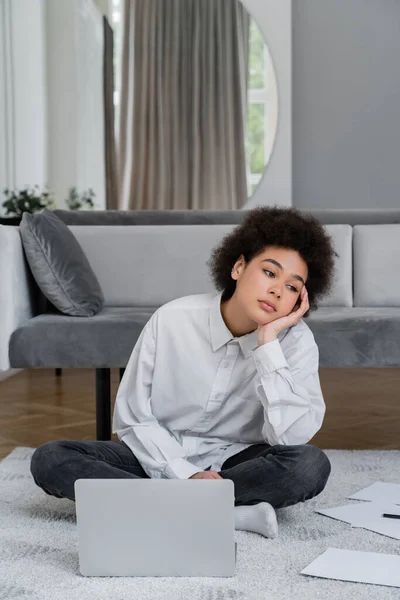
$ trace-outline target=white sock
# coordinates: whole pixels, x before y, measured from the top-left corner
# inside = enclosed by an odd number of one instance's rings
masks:
[[[269,538],[273,538],[277,536],[278,532],[278,525],[275,510],[268,502],[262,502],[255,505],[244,505],[234,507],[235,523],[235,529],[255,532]]]

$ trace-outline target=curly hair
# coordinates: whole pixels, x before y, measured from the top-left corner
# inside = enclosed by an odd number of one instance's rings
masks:
[[[321,223],[309,213],[302,213],[294,207],[260,206],[248,211],[242,223],[222,239],[221,243],[212,250],[210,258],[207,262],[215,287],[219,290],[223,290],[222,300],[226,301],[233,296],[236,286],[236,281],[232,279],[231,274],[233,266],[242,253],[247,263],[264,251],[267,246],[274,246],[290,249],[297,251],[308,267],[308,278],[306,284],[310,307],[303,317],[307,317],[310,312],[318,308],[318,302],[331,291],[334,278],[334,256],[338,256],[333,247],[332,240]]]

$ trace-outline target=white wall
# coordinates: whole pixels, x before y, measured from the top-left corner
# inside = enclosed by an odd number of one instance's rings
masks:
[[[112,0],[94,0],[94,1],[101,13],[105,15],[108,19],[110,22],[111,20],[112,6]]]
[[[17,188],[37,184],[42,188],[47,184],[55,193],[57,207],[63,207],[70,187],[77,186],[79,191],[94,188],[97,208],[105,208],[104,121],[103,75],[103,32],[102,13],[93,0],[0,0],[0,132],[0,192],[6,187]],[[1,204],[4,199],[1,193]]]
[[[13,24],[12,34],[13,44],[14,88],[15,134],[15,154],[16,158],[15,171],[16,187],[22,187],[27,184],[36,183],[43,187],[46,183],[48,173],[47,169],[46,118],[47,105],[46,98],[45,48],[44,31],[44,0],[13,0],[12,4]]]
[[[47,51],[49,147],[49,185],[56,195],[58,207],[65,207],[63,200],[67,197],[69,187],[77,186],[80,192],[92,187],[96,194],[96,207],[100,209],[105,208],[104,120],[103,75],[103,30],[102,15],[92,0],[47,0]]]
[[[399,156],[400,152],[400,4],[398,0],[357,0],[345,1],[297,0],[293,5],[293,172],[294,205],[303,208],[379,208],[394,209],[400,206]]]
[[[2,192],[4,187],[20,187],[37,184],[41,186],[46,185],[48,176],[47,159],[46,92],[46,83],[44,29],[44,0],[2,0],[0,7],[0,79],[0,130],[2,134],[0,138],[0,178],[1,204],[4,199]]]
[[[12,116],[10,113],[10,92],[9,57],[10,47],[8,29],[6,25],[9,21],[9,3],[4,0],[0,5],[0,104],[0,130],[2,133],[0,140],[0,191],[2,192],[3,188],[9,185],[13,176],[13,169],[11,166],[11,161],[13,162],[14,151],[11,142],[12,137],[9,125],[12,125]]]

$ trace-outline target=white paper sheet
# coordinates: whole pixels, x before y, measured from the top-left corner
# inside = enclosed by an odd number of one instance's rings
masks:
[[[394,504],[375,502],[358,502],[342,506],[329,508],[315,509],[315,512],[352,524],[358,519],[362,519],[378,517],[384,513],[396,514],[400,514],[400,507]]]
[[[400,505],[400,484],[380,482],[376,482],[371,485],[346,498],[353,499],[362,500],[391,503]]]
[[[387,586],[400,587],[400,556],[387,554],[332,548],[328,548],[323,554],[318,557],[304,569],[301,572],[301,574],[339,580],[374,584]]]
[[[400,516],[400,506],[393,504],[387,504],[376,502],[358,502],[352,504],[331,508],[317,509],[314,511],[326,516],[343,521],[350,524],[354,527],[359,527],[379,533],[395,539],[400,539],[400,520],[382,517],[383,513],[395,514]]]
[[[353,527],[360,527],[395,539],[400,540],[400,519],[392,519],[379,516],[374,517],[372,516],[363,517],[359,516],[352,524]],[[400,514],[400,510],[396,513],[392,510],[392,514]]]

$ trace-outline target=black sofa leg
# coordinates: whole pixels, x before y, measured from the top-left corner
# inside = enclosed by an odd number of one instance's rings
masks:
[[[61,376],[62,372],[62,368],[56,368],[55,371],[55,375],[57,376]]]
[[[110,368],[96,368],[96,439],[99,440],[106,441],[111,439],[111,398],[110,375]]]

